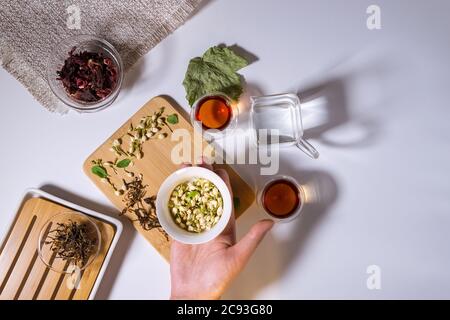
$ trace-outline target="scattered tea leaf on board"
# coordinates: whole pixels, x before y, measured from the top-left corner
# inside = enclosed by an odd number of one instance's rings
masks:
[[[91,168],[91,172],[96,175],[100,177],[101,178],[106,178],[108,175],[106,169],[98,165],[96,165]]]
[[[178,122],[178,116],[177,114],[174,114],[167,116],[167,122],[171,124],[177,124]]]
[[[116,167],[120,168],[124,168],[128,167],[131,162],[131,160],[129,159],[124,159],[122,160],[118,162],[117,161]]]
[[[236,210],[238,210],[240,206],[240,198],[238,197],[233,197],[233,202],[235,211]]]
[[[145,198],[147,185],[143,185],[143,176],[141,174],[129,182],[123,181],[126,187],[126,191],[122,200],[126,206],[122,211],[122,215],[128,213],[132,215],[134,221],[138,221],[142,228],[147,231],[157,228],[163,233],[168,241],[168,236],[161,226],[157,217],[156,210],[156,196],[146,197]],[[148,204],[145,207],[143,203]]]

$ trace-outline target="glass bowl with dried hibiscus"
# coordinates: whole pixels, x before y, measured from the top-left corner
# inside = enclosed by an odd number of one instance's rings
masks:
[[[103,39],[94,36],[86,35],[81,35],[64,40],[58,45],[50,56],[48,72],[48,81],[52,90],[57,97],[68,106],[80,112],[92,112],[100,110],[110,105],[115,100],[119,93],[123,78],[123,66],[119,53],[110,43]]]

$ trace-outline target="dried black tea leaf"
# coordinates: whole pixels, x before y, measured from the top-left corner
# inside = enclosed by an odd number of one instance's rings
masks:
[[[122,215],[128,212],[132,214],[144,230],[148,231],[157,228],[168,238],[168,237],[164,230],[162,229],[156,214],[156,196],[146,197],[146,185],[143,184],[142,175],[135,176],[133,180],[129,182],[125,182],[125,187],[126,191],[123,198],[126,207],[122,210]]]
[[[56,253],[56,257],[80,267],[84,266],[88,261],[91,255],[95,253],[95,249],[97,244],[97,239],[92,236],[92,230],[90,230],[88,225],[84,223],[80,223],[69,220],[69,223],[57,223],[57,228],[50,231],[44,244],[49,244],[52,251]]]

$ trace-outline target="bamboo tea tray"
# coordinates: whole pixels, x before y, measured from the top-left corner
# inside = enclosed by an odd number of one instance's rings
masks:
[[[131,125],[138,126],[141,117],[150,116],[164,106],[164,115],[177,113],[179,122],[171,126],[172,129],[186,129],[193,137],[193,128],[183,115],[184,111],[169,98],[158,96],[149,101],[127,121],[104,143],[87,158],[83,167],[86,174],[121,212],[125,207],[122,197],[115,194],[114,190],[108,183],[102,183],[101,179],[91,172],[92,166],[92,160],[112,161],[117,157],[110,149],[115,140],[123,136],[125,149],[128,141],[126,134]],[[172,149],[180,142],[171,140],[171,131],[165,130],[169,136],[163,139],[151,139],[143,143],[143,158],[139,160],[133,159],[134,166],[130,169],[134,174],[143,174],[143,181],[146,186],[146,196],[156,195],[161,183],[172,173],[178,169],[179,165],[172,162],[171,157]],[[251,187],[228,165],[219,165],[228,172],[233,190],[234,195],[239,195],[239,204],[234,212],[238,218],[254,201],[255,195]],[[170,241],[160,229],[144,230],[132,213],[124,213],[137,229],[168,262],[170,254]],[[119,187],[122,183],[122,179],[131,180],[121,169],[111,180]]]
[[[22,299],[29,300],[33,299],[46,300],[80,300],[93,299],[95,295],[111,256],[122,231],[122,224],[118,220],[79,206],[36,189],[30,189],[26,193],[9,230],[0,248],[0,300]],[[79,274],[79,285],[75,287],[67,284],[73,283],[73,278],[69,279],[70,275],[53,271],[44,264],[38,255],[38,244],[39,234],[42,228],[50,218],[59,213],[71,211],[80,212],[89,216],[98,225],[101,235],[101,247],[98,255],[89,266]],[[52,261],[52,268],[65,263],[57,258]]]

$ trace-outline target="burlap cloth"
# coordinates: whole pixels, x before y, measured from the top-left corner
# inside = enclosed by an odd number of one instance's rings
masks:
[[[96,35],[107,40],[113,44],[120,53],[126,70],[133,65],[136,61],[186,20],[201,0],[87,0],[56,0],[52,1],[46,0],[2,0],[0,7],[0,62],[2,66],[27,88],[30,93],[44,106],[51,111],[62,113],[67,111],[66,107],[53,95],[47,83],[46,74],[49,55],[52,48],[65,38],[79,34],[89,34]],[[73,11],[67,11],[70,6],[75,6],[75,11],[79,7],[80,29],[76,29],[77,25]]]

